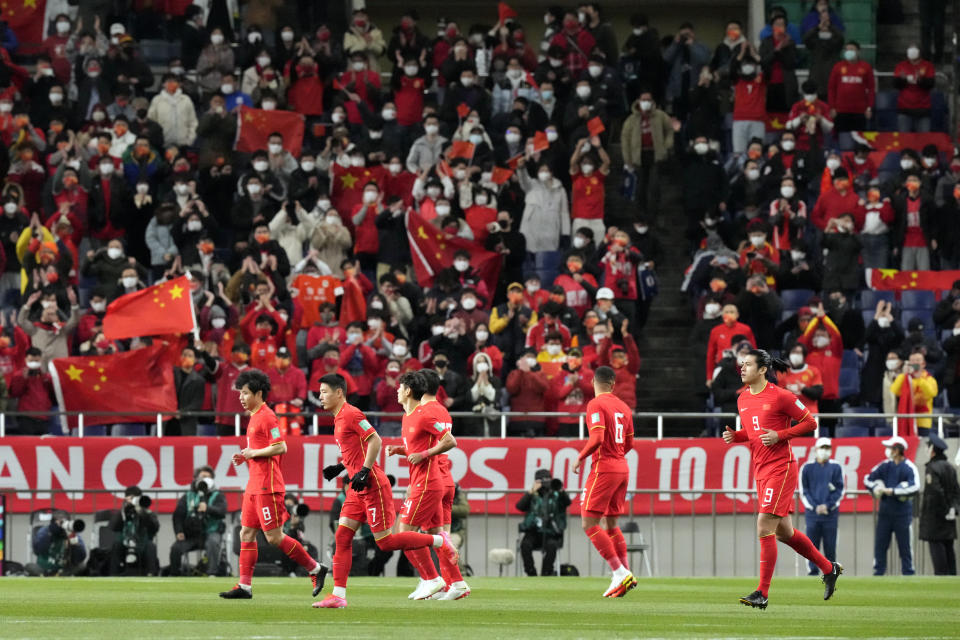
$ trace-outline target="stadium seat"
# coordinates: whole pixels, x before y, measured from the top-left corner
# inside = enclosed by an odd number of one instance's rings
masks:
[[[839,394],[841,400],[858,394],[860,390],[860,374],[859,369],[841,368],[839,378]]]
[[[873,431],[873,437],[888,437],[892,436],[892,427],[887,426],[878,428]]]
[[[805,289],[787,289],[782,291],[780,295],[783,306],[785,310],[795,311],[800,308],[807,305],[808,301],[815,293],[813,290]]]
[[[924,328],[924,333],[930,335],[931,337],[935,336],[935,329],[932,314],[932,309],[925,310],[915,309],[910,310],[904,310],[901,314],[901,323],[905,330],[908,330],[909,323],[912,319],[917,318],[923,322]]]
[[[858,426],[837,426],[835,430],[835,437],[840,438],[868,437],[870,434],[869,429]]]
[[[901,308],[905,310],[928,310],[932,311],[936,304],[935,297],[933,291],[919,290],[907,290],[902,292],[900,298]]]
[[[843,352],[841,368],[844,369],[850,368],[859,370],[861,365],[860,358],[854,350],[848,349]]]
[[[875,98],[875,111],[892,111],[896,112],[897,108],[898,91],[892,90],[884,90],[882,91],[877,91]]]
[[[874,432],[887,426],[885,419],[873,417],[865,418],[844,418],[840,419],[843,426],[854,427],[862,427]],[[843,414],[871,414],[882,413],[881,409],[866,406],[860,407],[848,407],[843,408]]]
[[[949,132],[949,108],[947,103],[945,94],[941,91],[935,89],[931,93],[931,131],[938,132]]]
[[[887,291],[866,289],[860,292],[859,296],[860,302],[860,308],[864,311],[874,312],[879,301],[882,300],[886,302],[895,303],[895,296],[893,291]]]
[[[863,310],[861,311],[863,322],[865,327],[870,325],[874,318],[875,312],[874,310]]]
[[[896,151],[888,151],[885,156],[878,169],[878,171],[896,172],[900,170],[900,166],[899,164],[901,153]]]

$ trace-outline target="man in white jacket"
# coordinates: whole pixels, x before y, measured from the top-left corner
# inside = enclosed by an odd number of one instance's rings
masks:
[[[154,97],[150,104],[147,117],[161,125],[164,135],[165,144],[190,145],[195,141],[198,121],[193,104],[189,97],[182,92],[178,78],[172,72],[163,76],[163,90]]]

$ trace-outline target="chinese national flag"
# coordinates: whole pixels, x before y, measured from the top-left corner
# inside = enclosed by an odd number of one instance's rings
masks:
[[[343,167],[338,164],[334,164],[331,173],[331,189],[330,194],[333,205],[336,208],[348,229],[353,230],[353,226],[350,220],[354,207],[362,202],[362,196],[365,185],[369,182],[377,183],[382,189],[387,177],[387,169],[380,165],[365,167]]]
[[[459,119],[465,118],[469,113],[471,109],[466,103],[460,103],[456,108]]]
[[[117,340],[135,337],[185,333],[193,330],[196,326],[188,276],[181,277],[149,287],[140,291],[126,294],[110,303],[103,320],[103,329],[105,337],[109,340]]]
[[[301,150],[305,126],[303,115],[292,111],[276,110],[263,110],[240,106],[238,110],[238,126],[235,147],[237,151],[250,153],[259,150],[266,149],[269,135],[275,132],[280,132],[283,136],[283,145],[285,149],[295,156],[299,157]]]
[[[461,158],[472,159],[474,153],[475,145],[466,141],[454,141],[450,148],[450,158]]]
[[[512,18],[516,18],[518,14],[515,10],[504,2],[498,2],[498,13],[499,23],[502,25],[508,20]]]
[[[7,0],[0,4],[0,15],[13,31],[20,42],[17,53],[23,55],[32,55],[40,53],[43,49],[42,44],[44,37],[46,0]]]
[[[533,146],[533,152],[536,153],[548,149],[550,144],[545,132],[543,131],[537,131],[534,135],[532,144]]]
[[[947,154],[948,159],[953,156],[953,146],[949,135],[941,132],[925,133],[875,132],[852,132],[852,137],[858,142],[869,146],[873,151],[870,155],[871,161],[877,166],[881,165],[888,152],[893,151],[899,152],[909,148],[919,152],[925,146],[929,144],[935,144],[942,154]]]
[[[49,365],[58,401],[63,410],[91,412],[130,412],[126,415],[106,415],[84,414],[84,425],[109,424],[127,422],[154,422],[156,417],[131,415],[141,412],[152,413],[177,410],[177,400],[172,368],[168,356],[169,344],[159,341],[145,348],[101,356],[82,356],[53,359]],[[75,429],[77,418],[71,415],[68,426]]]
[[[893,269],[866,269],[866,282],[871,289],[878,290],[891,290],[895,291],[912,290],[946,291],[952,288],[953,282],[960,279],[960,271],[900,271]]]
[[[501,265],[500,254],[485,250],[480,244],[449,235],[423,219],[419,214],[412,210],[408,210],[406,222],[407,233],[410,246],[413,264],[418,284],[425,287],[431,286],[436,275],[442,270],[452,265],[454,253],[461,249],[468,251],[471,257],[470,264],[480,274],[491,292],[495,291]]]
[[[598,136],[605,131],[605,127],[602,121],[598,115],[587,122],[587,129],[591,136]]]
[[[498,185],[504,184],[514,174],[513,170],[500,167],[494,167],[491,174],[491,181]]]

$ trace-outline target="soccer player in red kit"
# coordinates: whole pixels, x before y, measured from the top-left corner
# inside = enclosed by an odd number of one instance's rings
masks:
[[[230,599],[252,599],[252,575],[258,555],[256,536],[257,530],[262,530],[267,541],[272,545],[278,547],[298,564],[308,571],[313,585],[313,596],[319,595],[328,569],[312,558],[298,541],[283,533],[282,526],[289,516],[284,506],[285,485],[281,470],[282,456],[288,449],[280,433],[278,420],[275,414],[264,402],[271,387],[268,376],[257,369],[249,369],[240,373],[235,382],[235,387],[240,393],[240,404],[251,417],[246,431],[247,447],[232,457],[235,465],[248,464],[249,477],[242,502],[239,565],[239,581],[232,590],[220,593],[220,597]]]
[[[387,455],[406,455],[411,472],[407,498],[402,507],[400,530],[422,530],[427,533],[438,534],[444,531],[444,503],[448,472],[443,471],[442,464],[446,457],[441,455],[456,446],[456,441],[451,432],[452,422],[445,408],[438,402],[422,404],[426,386],[426,376],[421,372],[409,372],[400,377],[397,396],[406,413],[403,420],[403,446],[388,446]],[[441,588],[434,590],[436,572],[428,548],[406,551],[410,563],[421,573],[422,581],[409,597],[413,599],[436,599],[453,600],[465,597],[471,593],[463,580],[457,564],[451,564],[440,555]]]
[[[583,484],[581,503],[582,527],[591,542],[613,571],[610,587],[604,592],[603,597],[622,597],[638,583],[628,568],[626,542],[617,524],[618,517],[622,514],[628,481],[628,469],[625,456],[632,449],[633,437],[632,412],[626,404],[612,393],[616,380],[616,373],[610,366],[597,367],[593,380],[595,396],[587,405],[586,412],[590,436],[588,443],[579,454],[574,472],[579,472],[585,459],[591,457],[591,470]]]
[[[748,442],[751,450],[759,505],[757,528],[760,545],[760,575],[757,590],[739,601],[745,605],[765,610],[768,603],[768,592],[777,561],[777,540],[784,542],[805,558],[817,565],[823,573],[824,600],[830,599],[835,590],[836,581],[843,570],[842,565],[827,559],[812,543],[804,533],[793,528],[790,515],[793,510],[794,494],[798,485],[797,463],[789,443],[792,438],[812,433],[816,427],[814,418],[799,399],[791,392],[767,381],[767,372],[774,367],[784,371],[788,366],[780,361],[774,361],[766,351],[755,349],[747,353],[739,364],[742,382],[748,387],[738,397],[738,411],[743,428],[735,432],[728,426],[722,437],[727,444]]]
[[[385,551],[404,550],[433,546],[451,562],[458,562],[457,552],[446,533],[442,531],[438,536],[409,531],[395,533],[391,531],[395,518],[395,510],[391,488],[387,477],[376,462],[383,442],[362,412],[345,401],[346,381],[339,374],[327,374],[320,379],[320,400],[324,409],[330,411],[334,417],[334,435],[341,452],[343,462],[324,468],[323,475],[326,480],[335,479],[345,468],[351,476],[350,487],[340,513],[339,525],[335,534],[335,551],[333,561],[334,590],[325,600],[312,604],[316,608],[346,608],[346,583],[352,563],[352,541],[358,527],[364,523],[368,524],[378,547]]]

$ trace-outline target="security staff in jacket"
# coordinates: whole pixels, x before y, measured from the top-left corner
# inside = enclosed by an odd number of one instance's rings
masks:
[[[875,539],[874,576],[884,575],[886,571],[886,558],[892,534],[896,534],[903,575],[914,575],[914,569],[911,544],[911,528],[913,513],[913,496],[919,493],[919,473],[915,464],[905,457],[908,445],[902,437],[894,436],[881,442],[886,448],[887,460],[879,463],[872,469],[864,481],[865,486],[872,491],[879,502]]]
[[[919,527],[919,538],[928,542],[935,575],[956,575],[957,571],[954,545],[957,535],[956,520],[960,507],[960,486],[958,486],[957,473],[944,454],[948,445],[936,434],[931,432],[928,442],[930,458],[925,468],[925,479],[921,503]]]
[[[832,445],[830,438],[822,437],[815,442],[815,459],[805,463],[800,472],[801,496],[805,509],[806,533],[814,545],[819,548],[822,542],[823,553],[831,561],[836,560],[836,547],[839,513],[839,507],[845,491],[845,482],[841,465],[831,459]],[[815,564],[809,563],[809,575],[818,575],[819,571]]]
[[[532,555],[533,550],[540,549],[544,552],[541,570],[543,576],[555,575],[554,563],[557,551],[562,545],[564,531],[566,527],[566,511],[571,502],[559,479],[552,479],[548,469],[540,469],[535,472],[535,478],[531,489],[518,500],[516,508],[526,514],[519,530],[525,534],[520,543],[520,549],[526,575],[531,576],[537,575]]]
[[[202,466],[195,470],[194,480],[187,492],[178,500],[173,516],[173,521],[176,539],[170,550],[170,575],[177,576],[181,574],[181,561],[183,554],[196,549],[203,549],[206,557],[206,571],[209,577],[217,575],[220,565],[220,551],[227,506],[225,496],[215,488],[214,471],[210,466]]]

